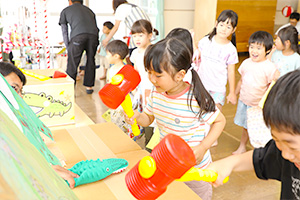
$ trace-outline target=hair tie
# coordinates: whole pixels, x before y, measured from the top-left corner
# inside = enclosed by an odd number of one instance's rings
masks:
[[[187,70],[191,71],[194,70],[194,65],[190,65],[192,66]]]

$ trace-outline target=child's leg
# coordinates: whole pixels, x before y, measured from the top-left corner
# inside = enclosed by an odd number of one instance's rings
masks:
[[[208,91],[214,100],[215,102],[216,107],[222,112],[222,107],[224,104],[225,103],[225,99],[226,93],[219,92],[209,91]],[[212,147],[217,146],[218,144],[218,140],[216,140],[212,145]]]
[[[234,154],[240,154],[246,151],[246,145],[249,138],[248,136],[247,127],[247,109],[251,106],[248,106],[245,104],[239,99],[238,102],[236,113],[234,120],[234,123],[239,126],[243,127],[243,129],[240,144],[237,150],[232,153]]]
[[[191,189],[203,200],[211,200],[212,198],[212,185],[210,183],[202,181],[191,181],[187,182],[183,182]]]
[[[249,138],[248,134],[247,129],[243,128],[242,134],[240,142],[240,144],[237,150],[232,153],[232,154],[236,155],[237,154],[241,154],[245,152],[246,152],[246,146],[249,139]]]
[[[100,67],[103,66],[103,70],[104,68],[103,73],[103,75],[98,79],[102,80],[106,79],[107,71],[107,70],[109,66],[109,64],[107,58],[104,56],[100,56]]]

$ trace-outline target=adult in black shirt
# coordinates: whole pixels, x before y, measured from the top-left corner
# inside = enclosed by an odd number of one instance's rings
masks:
[[[87,59],[84,78],[83,85],[86,86],[86,91],[89,95],[93,92],[93,88],[95,79],[95,72],[96,68],[95,63],[95,59],[94,57],[99,43],[98,36],[99,29],[97,27],[95,15],[92,10],[87,7],[83,5],[83,0],[69,0],[69,6],[62,11],[60,15],[59,24],[62,28],[64,42],[67,48],[68,52],[67,73],[76,83],[77,69],[80,62],[81,57],[84,50],[86,51]],[[68,23],[71,28],[70,41],[68,34]]]

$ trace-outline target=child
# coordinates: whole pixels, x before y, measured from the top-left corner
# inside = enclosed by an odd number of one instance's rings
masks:
[[[128,47],[123,41],[119,40],[112,40],[106,47],[106,57],[108,61],[108,63],[112,66],[108,69],[107,74],[107,83],[110,83],[113,76],[117,74],[124,66],[123,59],[127,56],[129,52]],[[120,105],[117,109],[113,110],[111,110],[110,114],[111,122],[115,123],[118,127],[126,133],[128,133],[129,126],[124,120],[124,112],[121,106]]]
[[[265,147],[256,149],[238,155],[234,155],[212,163],[208,168],[218,172],[218,178],[214,185],[215,186],[221,185],[224,178],[230,175],[231,171],[239,171],[254,170],[258,178],[266,180],[271,179],[279,180],[281,183],[281,195],[280,199],[299,199],[300,197],[299,183],[300,177],[300,153],[299,149],[300,145],[300,122],[299,124],[300,112],[299,110],[300,106],[300,70],[294,70],[296,71],[290,72],[279,79],[272,88],[268,96],[264,105],[263,112],[264,120],[267,126],[271,128],[272,135],[273,139],[269,141]]]
[[[99,61],[100,59],[100,66],[103,66],[104,68],[103,76],[100,77],[100,81],[101,80],[107,79],[106,78],[107,69],[109,68],[108,60],[107,62],[106,56],[106,52],[103,46],[101,45],[97,52],[100,56]],[[101,44],[104,39],[107,37],[114,25],[109,21],[105,21],[107,22],[104,22],[102,31],[103,33],[100,38],[99,43]],[[110,42],[114,39],[112,38],[111,38]],[[97,58],[97,55],[96,56]]]
[[[237,150],[232,154],[238,154],[242,153],[246,151],[246,144],[248,140],[247,123],[247,109],[257,105],[263,96],[272,80],[274,79],[277,71],[275,65],[265,57],[269,54],[272,48],[273,44],[273,40],[272,36],[268,32],[262,31],[257,31],[250,36],[249,41],[249,53],[250,57],[243,62],[238,70],[241,75],[241,78],[238,83],[236,87],[236,95],[240,94],[235,117],[234,119],[234,123],[243,128],[240,144]]]
[[[136,119],[138,124],[145,127],[151,124],[155,119],[159,129],[161,139],[167,134],[172,133],[181,136],[193,149],[197,162],[197,167],[204,168],[211,162],[211,157],[209,149],[214,142],[220,135],[225,125],[225,119],[222,113],[217,109],[213,100],[202,84],[197,73],[191,66],[192,55],[190,51],[183,42],[174,38],[167,38],[160,41],[154,45],[148,48],[145,54],[145,67],[148,72],[149,79],[155,88],[152,90],[143,113],[136,111],[132,118],[125,117],[128,123],[133,123],[133,119]],[[211,199],[212,189],[209,183],[199,181],[185,182],[190,187],[203,199]],[[184,76],[189,69],[192,73],[192,79],[191,84],[183,81]],[[207,137],[205,132],[207,123],[212,125]]]
[[[129,60],[133,63],[134,63],[134,67],[139,73],[141,77],[141,81],[137,89],[137,91],[135,95],[135,99],[137,99],[138,105],[139,105],[143,106],[139,109],[142,111],[146,104],[146,100],[150,93],[153,87],[152,83],[149,80],[147,72],[145,71],[144,62],[144,54],[147,47],[151,44],[151,40],[153,33],[153,29],[151,24],[152,23],[148,21],[143,19],[135,22],[132,26],[131,30],[132,38],[134,43],[137,48],[133,50]],[[151,138],[153,134],[154,128],[154,124],[153,124],[148,127],[144,127],[145,137],[145,145],[147,145]],[[148,152],[152,150],[146,148]]]
[[[297,29],[293,26],[289,26],[285,28],[284,28],[279,31],[278,36],[275,41],[275,43],[276,49],[272,55],[271,60],[276,66],[280,73],[280,77],[287,73],[296,69],[300,69],[300,60],[298,42],[298,34]]]
[[[210,34],[199,41],[198,48],[200,53],[200,57],[201,61],[200,66],[197,70],[201,80],[206,89],[210,93],[219,109],[221,110],[225,102],[226,90],[227,78],[229,85],[229,93],[227,97],[227,103],[231,102],[232,104],[236,104],[235,85],[235,64],[238,63],[238,59],[237,50],[235,46],[235,34],[236,28],[238,21],[238,16],[234,11],[230,10],[223,10],[219,16],[216,22],[216,26]],[[228,39],[232,34],[232,43]]]
[[[176,28],[172,30],[171,30],[166,37],[166,38],[170,38],[172,37],[178,39],[184,43],[188,48],[193,56],[194,57],[193,39],[191,33],[187,29],[181,28]],[[185,76],[184,81],[188,81],[190,84],[191,78],[191,73],[189,70]],[[195,67],[195,65],[193,62],[192,65],[193,66]]]

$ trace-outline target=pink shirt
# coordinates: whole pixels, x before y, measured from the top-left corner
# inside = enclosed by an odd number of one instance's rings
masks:
[[[273,80],[275,72],[276,72],[276,66],[269,60],[268,59],[264,61],[260,62],[253,62],[250,57],[244,61],[243,62],[239,68],[238,71],[241,75],[242,81],[240,93],[240,100],[245,104],[249,106],[257,106],[259,102],[263,96],[272,80]]]

